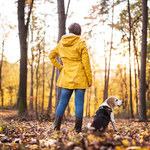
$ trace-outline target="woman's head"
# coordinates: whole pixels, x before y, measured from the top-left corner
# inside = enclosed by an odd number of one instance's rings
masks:
[[[81,26],[77,23],[73,23],[68,27],[69,33],[72,33],[76,35],[81,35]]]

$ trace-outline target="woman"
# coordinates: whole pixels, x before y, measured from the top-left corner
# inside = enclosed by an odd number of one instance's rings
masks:
[[[61,39],[57,46],[50,52],[49,57],[49,58],[53,64],[57,69],[61,70],[61,72],[57,82],[57,86],[62,87],[60,101],[56,111],[56,115],[54,123],[54,130],[60,130],[61,122],[64,112],[67,106],[73,91],[75,91],[75,118],[76,116],[75,123],[75,128],[76,132],[81,132],[82,127],[83,113],[84,101],[85,89],[91,86],[92,84],[92,74],[90,62],[87,48],[85,42],[79,37],[81,34],[81,27],[78,23],[74,23],[69,26],[69,34],[64,35]],[[59,55],[63,63],[63,66],[59,64],[59,63],[56,58],[57,55]]]

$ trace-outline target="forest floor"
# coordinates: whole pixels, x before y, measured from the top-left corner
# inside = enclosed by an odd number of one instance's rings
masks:
[[[7,110],[3,109],[2,111],[0,108],[0,150],[58,150],[150,150],[150,122],[147,123],[134,121],[123,119],[115,119],[118,130],[118,132],[113,132],[111,123],[105,133],[102,134],[98,133],[91,133],[87,129],[87,123],[92,122],[92,118],[84,118],[83,127],[83,132],[78,134],[74,132],[74,118],[68,117],[62,122],[61,131],[53,131],[53,122],[48,121],[26,120],[20,119],[17,116],[17,111],[13,110]]]

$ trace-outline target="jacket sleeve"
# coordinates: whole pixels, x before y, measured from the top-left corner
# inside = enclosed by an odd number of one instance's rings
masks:
[[[63,66],[61,65],[60,64],[56,58],[58,54],[58,44],[52,51],[51,49],[49,56],[48,56],[51,61],[56,68],[60,70],[62,70]]]
[[[88,80],[88,84],[92,84],[92,73],[90,61],[87,47],[85,42],[83,40],[83,43],[81,44],[83,44],[81,52],[82,61],[86,75]]]

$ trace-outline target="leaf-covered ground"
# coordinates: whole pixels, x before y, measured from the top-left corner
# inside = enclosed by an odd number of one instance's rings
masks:
[[[129,150],[150,150],[150,123],[144,123],[126,120],[124,119],[116,119],[116,123],[118,130],[117,134],[113,132],[111,123],[105,133],[101,134],[97,133],[91,133],[86,129],[87,123],[92,122],[92,118],[84,118],[83,128],[83,132],[79,134],[75,133],[74,128],[74,122],[73,118],[63,121],[60,132],[57,131],[53,132],[53,122],[43,121],[43,122],[32,120],[34,121],[20,121],[12,118],[9,120],[5,121],[1,119],[0,124],[0,150],[28,150],[32,149],[39,150],[51,150],[49,149],[56,150],[95,150],[113,150],[111,149],[122,150],[126,149]]]

